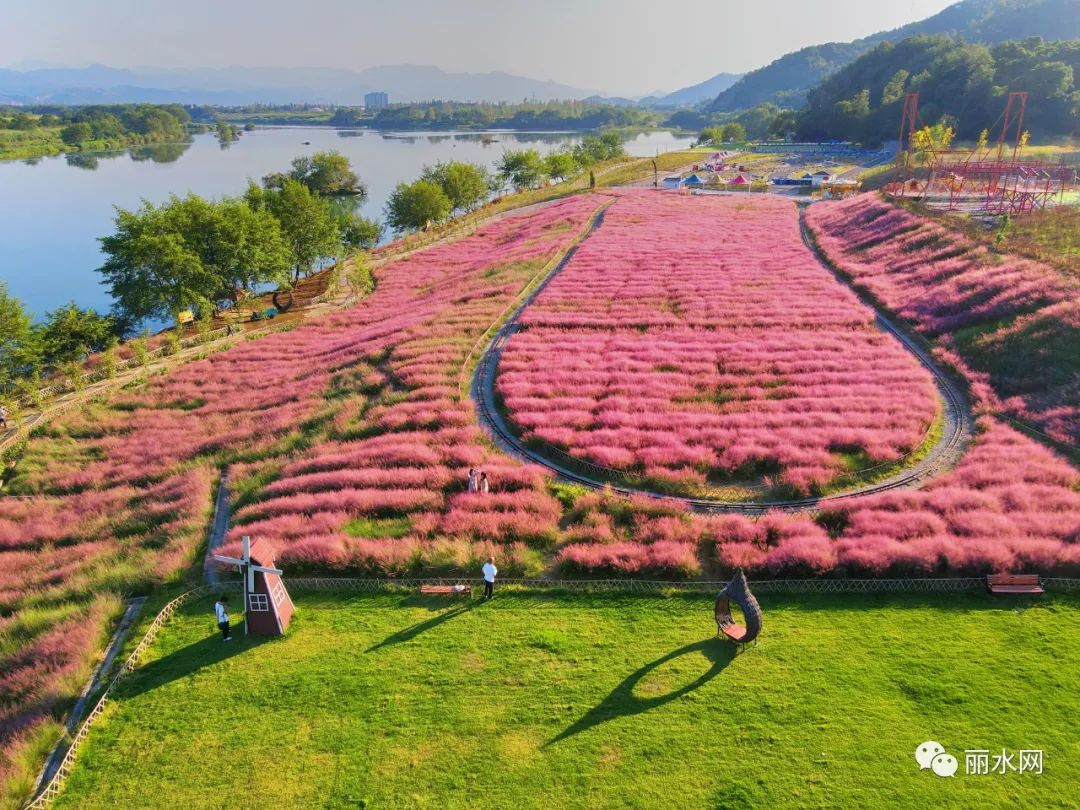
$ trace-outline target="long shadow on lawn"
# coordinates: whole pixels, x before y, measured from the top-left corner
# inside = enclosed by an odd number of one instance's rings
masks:
[[[718,638],[709,638],[674,650],[640,668],[624,680],[598,705],[573,724],[544,745],[546,747],[607,721],[621,717],[630,716],[655,709],[692,692],[712,680],[733,660],[736,651],[733,644]],[[665,694],[648,697],[640,697],[634,694],[634,689],[644,677],[657,668],[677,658],[697,652],[701,653],[712,662],[711,668],[692,682]]]
[[[409,641],[419,635],[471,610],[473,605],[469,602],[441,613],[431,618],[392,634],[376,644],[368,648],[365,652],[369,653],[380,649]]]
[[[223,641],[215,626],[213,634],[140,667],[123,684],[121,694],[128,699],[188,676],[205,667],[211,666],[250,649],[266,640],[258,636],[244,637],[242,626],[233,628],[233,641]]]

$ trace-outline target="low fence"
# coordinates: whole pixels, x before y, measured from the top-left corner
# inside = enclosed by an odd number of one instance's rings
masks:
[[[173,599],[159,612],[138,644],[126,659],[78,730],[53,776],[33,799],[24,806],[24,810],[46,810],[60,793],[73,768],[74,762],[94,723],[101,716],[119,681],[137,668],[143,654],[154,642],[161,629],[182,604],[211,594],[239,589],[239,580],[211,586],[199,586]],[[750,588],[757,593],[921,593],[970,591],[986,588],[986,577],[958,577],[952,578],[884,579],[783,579],[750,581]],[[645,593],[717,593],[728,581],[689,581],[685,582],[618,579],[581,580],[525,579],[499,578],[500,588],[509,586],[526,590]],[[288,588],[295,593],[389,593],[414,591],[422,585],[480,584],[480,578],[431,578],[385,579],[299,577],[288,579]],[[1049,591],[1080,592],[1080,578],[1042,578],[1043,586]]]
[[[865,579],[791,579],[751,580],[748,585],[757,593],[920,593],[958,592],[986,589],[986,577]],[[677,581],[622,579],[536,579],[499,577],[498,586],[543,591],[657,593],[715,593],[727,585],[727,581]],[[415,590],[424,585],[482,584],[481,578],[460,577],[385,579],[319,577],[302,577],[288,579],[288,589],[295,592],[369,593],[402,592]],[[1042,582],[1048,591],[1080,592],[1080,579],[1043,577]]]
[[[67,751],[52,777],[29,803],[24,806],[24,810],[46,810],[60,793],[73,768],[74,762],[94,723],[103,712],[115,688],[122,678],[135,669],[143,654],[154,641],[161,629],[177,609],[186,602],[220,590],[232,590],[236,586],[231,584],[213,589],[208,586],[200,586],[177,597],[162,608],[139,643],[127,658],[91,710],[73,738]]]

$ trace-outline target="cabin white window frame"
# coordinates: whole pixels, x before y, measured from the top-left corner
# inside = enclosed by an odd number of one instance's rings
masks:
[[[282,582],[278,580],[271,589],[271,595],[275,606],[280,606],[287,597],[287,593]]]
[[[249,603],[248,606],[251,611],[256,612],[269,612],[270,609],[269,598],[267,594],[253,592],[248,594]]]

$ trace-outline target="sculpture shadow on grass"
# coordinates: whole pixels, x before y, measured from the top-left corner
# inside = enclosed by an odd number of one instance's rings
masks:
[[[693,692],[713,679],[734,659],[736,653],[735,646],[720,638],[709,638],[676,649],[645,665],[624,679],[604,700],[569,727],[547,742],[545,748],[609,720],[630,716],[653,710]],[[634,694],[634,690],[645,677],[658,668],[678,658],[698,652],[711,662],[710,668],[691,682],[667,693],[644,697]]]
[[[467,612],[472,609],[472,602],[470,601],[440,613],[433,617],[392,634],[381,641],[368,648],[365,652],[370,653],[386,647],[392,646],[409,641],[423,633]]]

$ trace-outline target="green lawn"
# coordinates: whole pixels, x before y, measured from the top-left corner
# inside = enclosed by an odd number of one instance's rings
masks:
[[[764,596],[765,629],[759,645],[735,657],[729,644],[715,640],[708,597],[502,593],[489,604],[452,605],[411,596],[299,596],[297,617],[285,640],[223,642],[213,635],[209,600],[185,607],[165,629],[143,667],[125,681],[120,699],[92,733],[58,807],[311,808],[817,808],[1065,807],[1080,783],[1080,689],[1080,598],[1047,595],[1041,602],[973,595]],[[964,776],[964,748],[1045,750],[1044,774]],[[952,780],[916,768],[914,749],[928,738],[939,742],[961,762]]]

